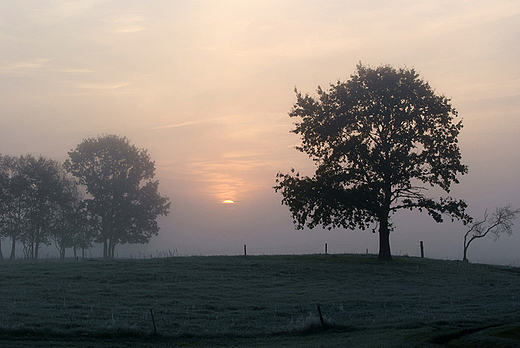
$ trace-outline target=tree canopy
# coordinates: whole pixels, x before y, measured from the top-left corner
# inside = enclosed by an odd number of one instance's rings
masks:
[[[129,243],[146,243],[154,235],[158,234],[159,229],[156,219],[159,215],[167,215],[170,207],[169,199],[160,195],[158,191],[158,181],[154,180],[155,172],[155,165],[146,150],[137,148],[125,137],[114,135],[105,135],[94,138],[88,138],[78,145],[75,150],[69,152],[69,158],[65,164],[68,170],[79,179],[80,184],[85,185],[87,193],[92,197],[85,199],[86,207],[91,221],[95,223],[97,231],[97,241],[104,244],[104,258],[114,258],[115,245]]]
[[[302,176],[293,169],[290,173],[278,173],[275,190],[283,195],[282,204],[289,206],[295,225],[299,229],[321,225],[328,228],[340,227],[365,229],[374,224],[378,225],[380,242],[379,259],[391,260],[389,237],[392,226],[390,216],[399,209],[426,210],[438,223],[443,221],[443,213],[466,222],[471,219],[465,212],[466,202],[448,197],[435,199],[424,196],[426,188],[436,186],[449,193],[452,183],[459,183],[458,175],[467,173],[467,166],[461,163],[461,155],[457,140],[462,124],[449,99],[442,95],[437,95],[427,82],[423,81],[414,69],[395,68],[387,65],[373,68],[359,64],[355,73],[345,82],[338,81],[325,91],[318,86],[316,98],[296,91],[296,102],[288,116],[298,119],[292,132],[301,136],[301,145],[296,148],[307,155],[315,162],[317,168],[313,177]]]
[[[0,156],[0,184],[2,192],[0,203],[0,235],[12,239],[11,260],[15,257],[15,243],[20,241],[26,258],[38,258],[39,249],[41,245],[49,245],[51,237],[59,235],[62,231],[56,231],[57,218],[60,214],[75,198],[77,188],[75,183],[66,173],[61,164],[54,160],[39,156],[26,155],[18,157]]]

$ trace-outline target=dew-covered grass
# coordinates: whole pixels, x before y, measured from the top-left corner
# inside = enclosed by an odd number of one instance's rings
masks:
[[[305,255],[297,256],[177,257],[145,260],[93,260],[74,262],[7,263],[0,266],[0,345],[13,347],[30,345],[88,347],[109,343],[111,347],[232,346],[266,346],[353,347],[470,347],[489,346],[489,342],[499,342],[498,346],[520,346],[520,269],[514,268],[405,257],[397,258],[394,262],[381,263],[372,255]],[[318,305],[323,315],[323,326],[318,314]]]

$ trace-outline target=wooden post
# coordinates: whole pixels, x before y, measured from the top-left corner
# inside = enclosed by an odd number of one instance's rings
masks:
[[[421,258],[424,258],[424,246],[423,241],[420,241],[420,248],[421,254]]]
[[[326,242],[325,245],[325,254],[328,254],[328,246]]]
[[[247,247],[248,246],[244,245],[244,256],[247,256]]]

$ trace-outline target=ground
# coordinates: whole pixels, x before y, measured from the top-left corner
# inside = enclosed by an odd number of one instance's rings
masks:
[[[393,262],[379,262],[374,255],[297,255],[292,256],[179,257],[141,260],[93,260],[61,262],[49,261],[34,263],[17,262],[0,265],[0,295],[4,300],[0,305],[0,347],[212,347],[452,347],[520,347],[520,269],[516,268],[404,257],[399,257]],[[324,327],[319,319],[318,306],[323,314]]]

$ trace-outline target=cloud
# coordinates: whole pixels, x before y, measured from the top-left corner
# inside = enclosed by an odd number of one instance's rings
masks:
[[[201,119],[197,120],[178,123],[161,126],[152,127],[151,129],[154,130],[158,130],[171,129],[189,126],[205,124],[214,123],[219,123],[224,124],[233,123],[233,120],[237,120],[236,116],[222,116],[224,117],[219,117],[207,119]]]
[[[108,23],[108,27],[107,31],[111,33],[120,34],[126,34],[135,33],[143,31],[147,29],[142,23],[146,21],[145,17],[133,15],[128,15],[119,17],[105,21]]]
[[[120,16],[122,17],[115,18],[111,20],[110,21],[110,22],[117,23],[122,23],[124,24],[129,23],[142,22],[146,20],[146,18],[142,16]]]
[[[0,74],[19,76],[25,76],[31,73],[44,67],[45,63],[49,61],[49,59],[33,59],[31,60],[21,61],[0,65]]]
[[[257,151],[243,150],[238,150],[234,151],[228,152],[222,154],[221,157],[227,159],[241,159],[255,157],[261,156],[264,154],[262,153]]]
[[[97,90],[104,91],[109,90],[113,90],[125,87],[129,85],[129,83],[76,83],[73,85],[77,88],[82,89]]]
[[[115,33],[125,34],[132,33],[140,32],[146,30],[146,28],[142,26],[137,26],[133,25],[135,26],[126,26],[118,28],[112,29],[112,32]]]
[[[199,120],[195,121],[191,121],[175,124],[173,124],[162,126],[153,127],[150,129],[155,130],[169,129],[183,127],[188,126],[195,125],[207,122],[208,121],[202,120]]]
[[[83,75],[90,74],[95,72],[95,70],[91,69],[76,69],[70,68],[72,69],[63,69],[59,70],[63,73],[64,73],[72,75]]]

